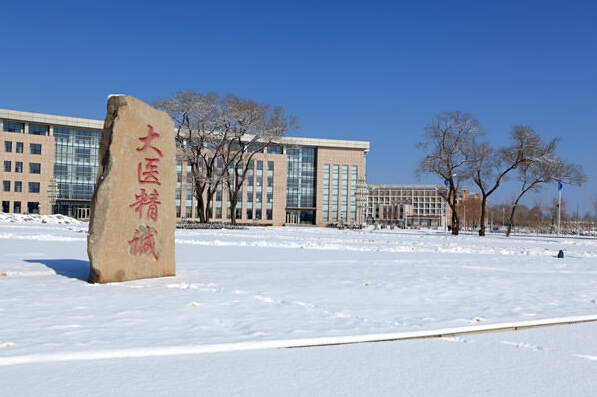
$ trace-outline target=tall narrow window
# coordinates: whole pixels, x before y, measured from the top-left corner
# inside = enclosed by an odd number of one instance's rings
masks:
[[[350,221],[347,211],[348,191],[348,166],[343,164],[342,169],[342,184],[341,207],[341,216],[343,221]]]
[[[338,192],[339,186],[339,165],[333,165],[332,188],[332,221],[337,223],[338,219],[338,196],[339,190]]]
[[[330,217],[329,216],[329,211],[330,189],[330,167],[329,163],[324,165],[323,184],[323,208],[322,219],[324,222],[328,222]]]
[[[267,192],[266,215],[266,220],[273,220],[273,203],[274,195],[273,197],[274,174],[274,161],[268,161],[267,176],[267,187],[266,185]]]
[[[357,202],[356,197],[357,185],[357,181],[358,167],[353,165],[351,168],[350,196],[351,204],[350,208],[351,216],[351,220],[356,221],[360,221],[357,218]]]

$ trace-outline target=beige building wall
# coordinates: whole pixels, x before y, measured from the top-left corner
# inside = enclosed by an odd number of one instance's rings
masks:
[[[316,206],[318,210],[316,214],[316,224],[322,226],[332,223],[342,222],[347,223],[355,222],[360,223],[361,219],[360,210],[358,207],[354,210],[357,204],[356,199],[356,182],[362,177],[366,177],[366,159],[367,151],[362,149],[319,147],[317,153],[317,183]],[[340,207],[343,205],[343,191],[347,193],[346,198],[346,207],[347,209],[343,215],[339,207],[336,218],[333,210],[335,202]],[[337,188],[334,187],[333,173],[334,165],[338,165],[339,173]],[[348,173],[346,181],[342,179],[342,172],[343,166],[347,166]],[[326,169],[325,165],[329,165],[329,174],[327,179],[324,174]],[[353,174],[354,166],[356,166],[356,175]],[[329,194],[324,195],[327,187]],[[334,194],[337,190],[336,201],[334,198]],[[324,213],[327,208],[327,219]],[[326,203],[324,197],[327,197],[327,206]],[[328,184],[326,188],[324,182]],[[343,185],[347,183],[346,187]]]
[[[286,155],[278,154],[257,153],[253,156],[252,201],[248,202],[249,178],[245,180],[242,191],[241,212],[241,217],[237,218],[237,224],[273,225],[278,226],[284,225],[286,216],[286,193],[287,161]],[[230,221],[228,190],[221,185],[221,193],[215,194],[210,217],[211,221]],[[192,192],[192,176],[188,166],[183,161],[181,179],[181,203],[186,201],[187,192]],[[272,219],[267,219],[268,189],[269,185],[268,174],[269,162],[273,162],[273,180],[271,204],[272,208]],[[191,205],[189,218],[197,218],[197,212],[196,199],[193,195],[190,201]],[[189,214],[181,204],[181,218]],[[261,178],[258,178],[258,162],[262,164]],[[258,190],[261,186],[261,200],[258,201]],[[221,195],[221,200],[216,199]]]
[[[0,201],[9,203],[9,212],[28,213],[28,203],[39,203],[36,211],[43,215],[51,214],[52,210],[48,196],[48,191],[53,173],[54,155],[54,138],[50,136],[35,135],[29,134],[29,124],[25,123],[23,131],[19,132],[10,132],[0,131],[0,179],[3,183],[0,187]],[[32,148],[41,147],[41,154],[32,154]],[[5,182],[8,182],[8,191],[5,190]],[[39,173],[31,173],[36,171],[39,164]],[[40,191],[35,191],[38,186]]]

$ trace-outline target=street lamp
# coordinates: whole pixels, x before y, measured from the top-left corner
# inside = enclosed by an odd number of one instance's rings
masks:
[[[361,227],[366,227],[366,212],[368,201],[369,194],[369,190],[364,176],[360,176],[357,181],[357,188],[355,193],[357,205],[361,212]]]

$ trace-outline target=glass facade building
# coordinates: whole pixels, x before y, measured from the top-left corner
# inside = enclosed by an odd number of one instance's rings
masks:
[[[330,223],[356,221],[357,211],[355,196],[357,179],[366,177],[365,168],[369,142],[284,137],[260,152],[256,152],[248,164],[247,176],[237,195],[238,202],[234,211],[238,223],[265,225],[326,225]],[[103,128],[103,121],[0,109],[0,164],[2,187],[0,191],[3,212],[51,214],[58,213],[81,219],[88,218],[98,170],[98,154]],[[194,192],[194,179],[191,165],[181,157],[176,164],[177,186],[175,201],[177,218],[197,219],[199,210]],[[230,219],[229,194],[222,183],[216,190],[209,208],[209,219],[213,221],[225,221]]]

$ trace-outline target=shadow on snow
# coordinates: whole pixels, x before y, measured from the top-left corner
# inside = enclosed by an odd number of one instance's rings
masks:
[[[70,259],[26,259],[25,262],[32,263],[40,263],[54,270],[59,275],[70,278],[78,279],[85,282],[88,280],[90,271],[90,265],[89,261]]]

